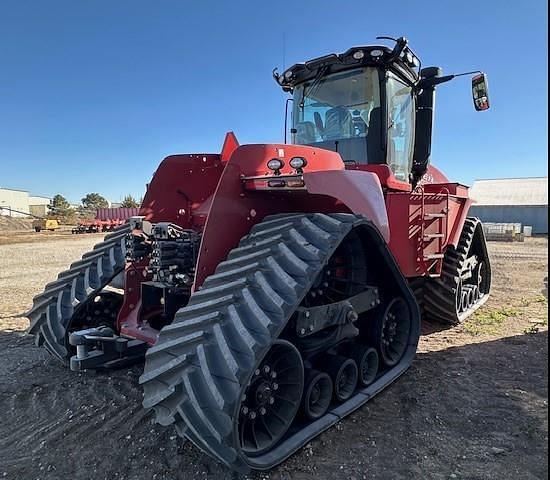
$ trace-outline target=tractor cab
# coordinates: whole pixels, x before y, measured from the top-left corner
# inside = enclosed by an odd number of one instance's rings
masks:
[[[452,79],[453,75],[442,77],[440,69],[435,67],[420,70],[420,60],[409,47],[405,38],[378,37],[396,41],[393,49],[386,46],[368,46],[354,47],[341,54],[332,54],[292,66],[281,74],[274,72],[274,77],[283,90],[292,94],[291,143],[312,146],[338,152],[348,168],[366,170],[376,169],[367,165],[388,165],[396,180],[404,184],[417,183],[427,170],[430,156],[435,86]],[[486,84],[484,75],[477,76],[474,96],[486,95]],[[481,102],[474,99],[476,110]]]

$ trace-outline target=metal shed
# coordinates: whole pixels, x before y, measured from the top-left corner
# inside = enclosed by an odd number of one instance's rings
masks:
[[[520,223],[525,226],[533,226],[533,234],[548,234],[548,177],[533,177],[528,178],[494,179],[476,180],[470,191],[470,195],[475,202],[470,211],[470,215],[478,217],[484,222],[503,223]]]

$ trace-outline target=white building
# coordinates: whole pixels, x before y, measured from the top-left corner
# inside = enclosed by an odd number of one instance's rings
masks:
[[[39,196],[29,196],[29,211],[32,215],[40,217],[45,217],[49,212],[48,208],[51,204],[51,199],[47,197]]]
[[[483,221],[489,223],[515,223],[533,227],[533,234],[548,234],[548,177],[533,177],[531,178],[520,178],[476,180],[470,191],[470,195],[475,203],[471,208],[469,214],[478,217]]]
[[[4,188],[0,188],[0,214],[15,217],[26,217],[26,214],[30,213],[29,208],[29,193],[26,191]]]
[[[5,188],[0,188],[0,215],[25,218],[30,214],[42,217],[46,215],[48,211],[47,207],[51,202],[50,198],[39,196],[30,196],[28,191]]]

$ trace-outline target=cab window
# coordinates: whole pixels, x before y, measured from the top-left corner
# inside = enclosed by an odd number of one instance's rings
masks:
[[[374,68],[368,67],[334,74],[296,86],[294,90],[294,103],[293,120],[294,134],[293,143],[311,145],[367,137],[369,125],[373,110],[379,110],[380,105],[379,82],[378,71]]]
[[[387,162],[397,179],[408,182],[412,166],[414,138],[414,124],[415,106],[412,92],[412,88],[400,80],[394,75],[389,73],[387,77],[387,112],[388,116],[387,155]]]

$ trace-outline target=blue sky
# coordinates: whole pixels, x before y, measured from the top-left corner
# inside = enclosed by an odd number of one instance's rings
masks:
[[[218,152],[226,130],[234,130],[241,143],[281,142],[285,97],[271,78],[271,68],[290,64],[357,45],[373,43],[376,34],[406,35],[425,65],[440,65],[447,74],[481,68],[490,75],[492,110],[476,114],[471,103],[468,77],[445,85],[439,89],[433,159],[452,179],[468,183],[479,178],[547,175],[547,5],[544,0],[503,1],[415,1],[411,2],[333,1],[174,1],[53,0],[47,1],[1,0],[0,9],[0,186],[24,189],[49,196],[60,192],[76,203],[86,192],[98,191],[114,202],[129,192],[139,197],[161,159],[171,153]]]

